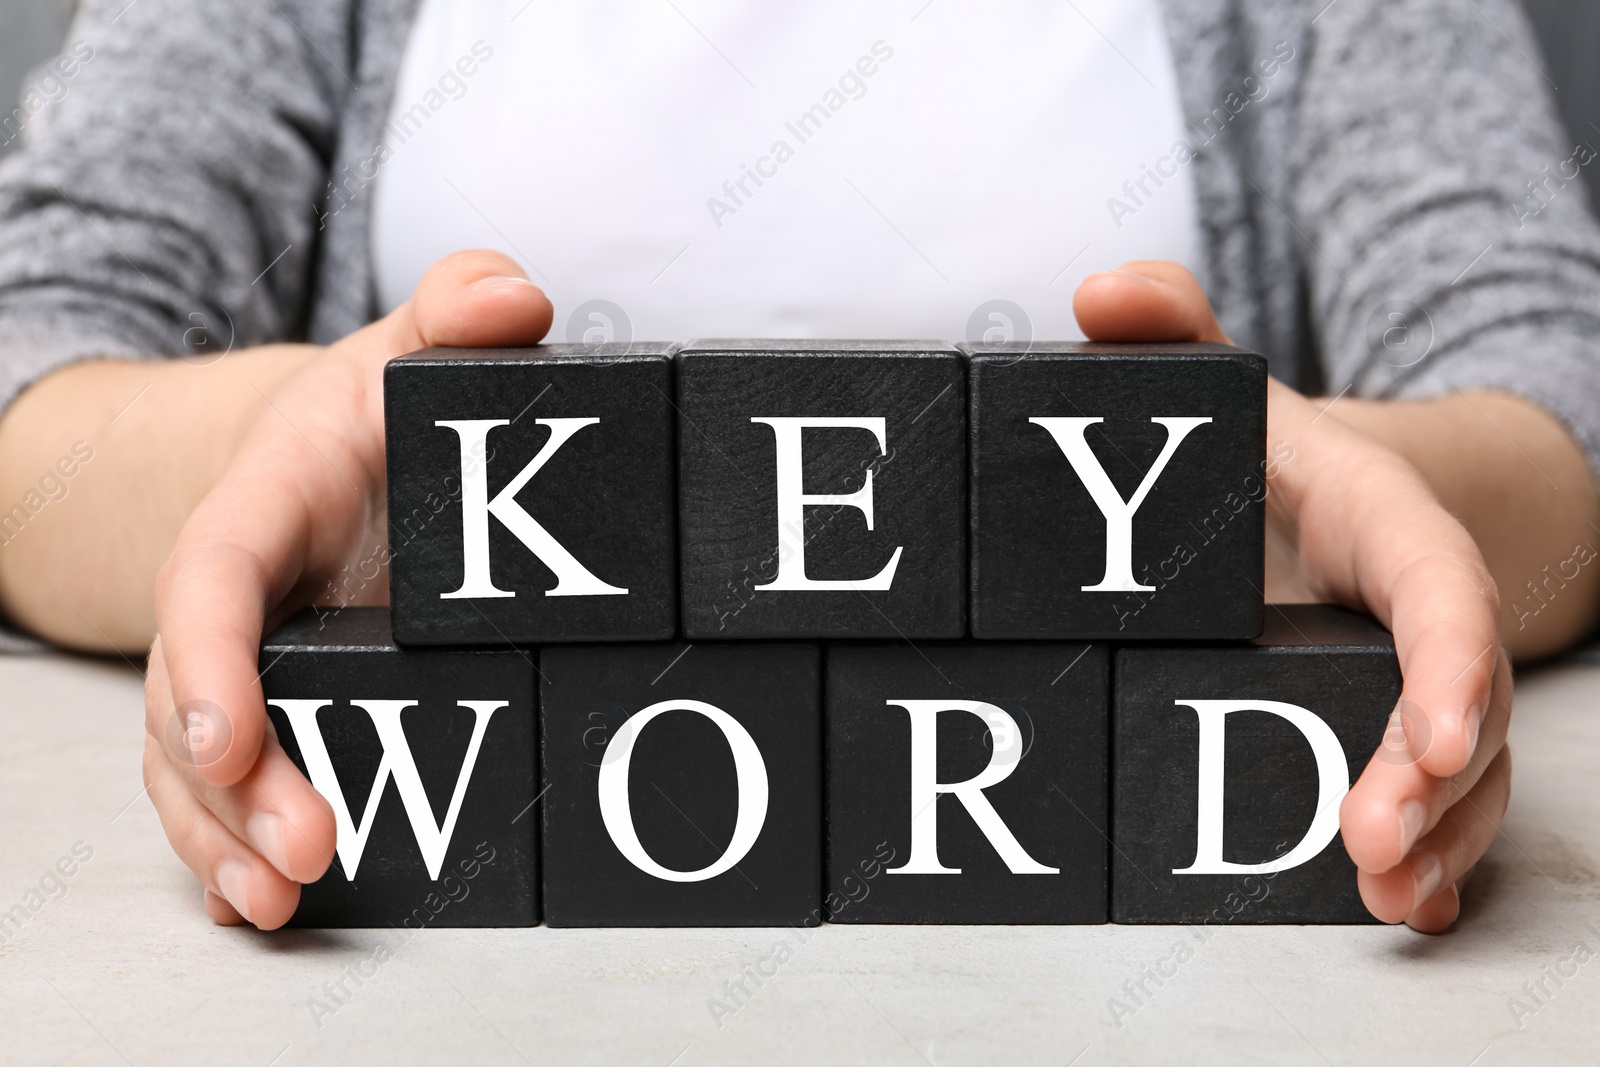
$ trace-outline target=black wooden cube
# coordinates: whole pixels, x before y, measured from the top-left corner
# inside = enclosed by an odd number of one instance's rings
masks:
[[[675,508],[671,346],[655,344],[545,345],[526,349],[428,349],[389,362],[384,377],[388,477],[390,584],[396,639],[406,645],[657,639],[672,637],[676,622]]]
[[[1248,639],[1262,632],[1265,479],[1275,471],[1266,458],[1266,362],[1261,356],[1220,344],[1115,345],[1032,342],[969,346],[971,396],[971,626],[975,638],[1132,639]]]
[[[1339,801],[1378,749],[1402,688],[1392,637],[1367,617],[1330,605],[1269,606],[1265,633],[1252,643],[1125,647],[1117,650],[1114,667],[1112,920],[1124,923],[1350,923],[1374,921],[1360,901],[1355,868],[1338,835]]]
[[[834,644],[826,650],[826,901],[831,921],[843,923],[1104,923],[1107,917],[1109,653],[1105,644],[969,643]]]
[[[688,638],[957,637],[965,634],[965,367],[956,349],[937,342],[698,341],[678,356],[679,449],[683,635]]]
[[[266,639],[261,650],[261,679],[270,720],[287,754],[332,805],[339,823],[337,853],[325,877],[304,887],[291,925],[318,927],[449,927],[528,926],[538,923],[537,784],[534,666],[527,654],[514,650],[401,649],[391,641],[387,608],[353,607],[337,611],[314,609],[294,617]]]
[[[562,927],[667,926],[771,926],[812,922],[820,912],[821,844],[820,651],[815,645],[761,643],[549,646],[540,652],[542,757],[547,792],[543,798],[545,915],[548,925]]]

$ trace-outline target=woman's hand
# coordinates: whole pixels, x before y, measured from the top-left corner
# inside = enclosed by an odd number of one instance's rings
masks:
[[[268,726],[257,664],[263,630],[305,605],[325,599],[344,566],[387,556],[382,371],[389,358],[432,345],[485,347],[532,344],[544,337],[552,318],[551,304],[510,259],[491,251],[458,253],[435,264],[406,305],[317,355],[277,390],[223,475],[188,519],[156,583],[156,628],[147,677],[144,777],[171,844],[204,885],[207,912],[219,923],[251,922],[266,930],[286,923],[298,905],[300,884],[320,878],[334,855],[335,825],[331,809],[284,753]],[[387,602],[385,575],[361,590],[357,602]]]
[[[1268,391],[1268,454],[1289,446],[1267,499],[1268,601],[1331,600],[1368,611],[1393,633],[1404,680],[1402,699],[1391,718],[1389,734],[1343,802],[1340,821],[1345,847],[1357,866],[1361,897],[1375,917],[1429,932],[1443,931],[1459,914],[1458,884],[1491,844],[1509,797],[1511,765],[1506,739],[1512,693],[1510,664],[1498,634],[1499,596],[1484,559],[1470,534],[1439,502],[1421,474],[1401,456],[1327,414],[1328,404],[1313,402],[1274,380]],[[1075,294],[1074,313],[1088,338],[1104,341],[1228,341],[1196,280],[1178,264],[1141,261],[1087,277]]]

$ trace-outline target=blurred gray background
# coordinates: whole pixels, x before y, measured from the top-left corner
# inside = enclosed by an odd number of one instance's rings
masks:
[[[1543,46],[1544,56],[1534,57],[1557,90],[1557,102],[1574,141],[1600,146],[1600,64],[1593,61],[1600,52],[1600,3],[1595,0],[1523,0]],[[50,56],[61,46],[75,4],[74,0],[0,0],[0,121],[16,106],[27,71]],[[1583,169],[1591,205],[1600,204],[1600,166]],[[17,145],[14,141],[10,146],[0,146],[0,156]]]
[[[76,4],[71,0],[0,0],[0,122],[11,114],[18,104],[26,75],[34,66],[53,55],[61,45]],[[0,156],[13,149],[18,142],[13,140],[8,144],[0,145]],[[0,141],[6,134],[0,131]]]

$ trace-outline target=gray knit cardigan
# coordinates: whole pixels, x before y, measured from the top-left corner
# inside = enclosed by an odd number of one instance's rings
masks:
[[[1267,354],[1275,375],[1305,390],[1373,396],[1427,396],[1475,386],[1509,390],[1538,402],[1567,423],[1595,463],[1600,457],[1600,242],[1578,171],[1596,152],[1560,129],[1532,34],[1514,0],[1166,0],[1165,9],[1192,146],[1206,261],[1201,270],[1224,327],[1239,343]],[[20,110],[0,117],[0,137],[20,132],[24,147],[0,164],[0,406],[52,367],[91,356],[171,357],[287,339],[331,342],[375,317],[370,230],[371,180],[416,0],[88,0],[75,22],[63,60],[47,68]],[[1287,55],[1264,92],[1260,63]]]

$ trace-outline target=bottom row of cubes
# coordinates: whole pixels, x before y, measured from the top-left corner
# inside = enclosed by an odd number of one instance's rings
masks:
[[[1399,695],[1400,677],[1390,636],[1366,618],[1326,604],[1269,608],[1267,633],[1255,642],[1167,645],[970,642],[672,643],[452,649],[396,647],[385,608],[353,608],[298,616],[264,643],[261,668],[269,715],[284,748],[334,810],[339,838],[328,874],[303,890],[296,926],[769,926],[832,923],[1340,923],[1370,921],[1338,833],[1339,800],[1379,745]]]

